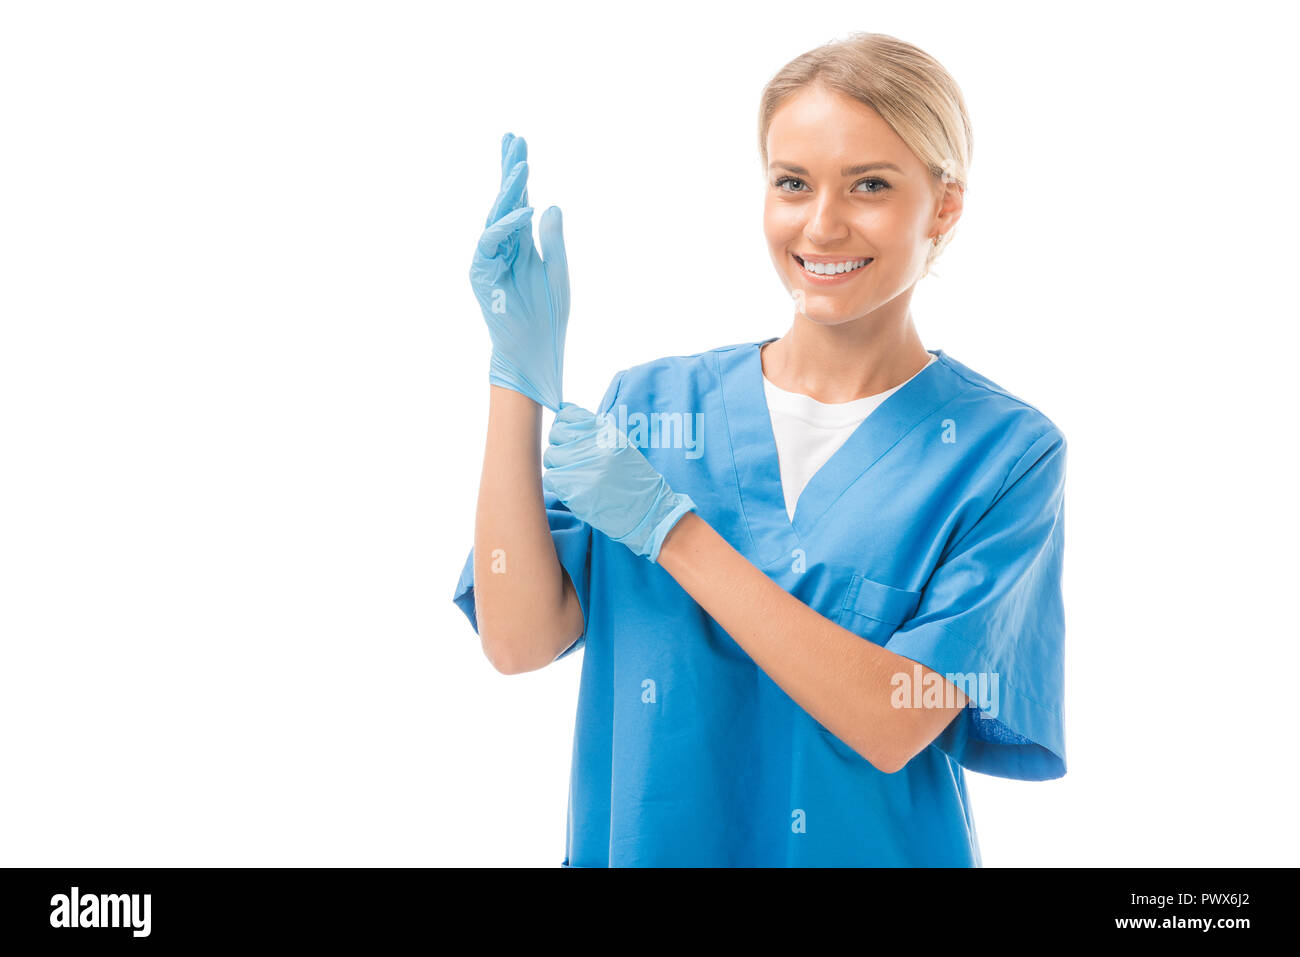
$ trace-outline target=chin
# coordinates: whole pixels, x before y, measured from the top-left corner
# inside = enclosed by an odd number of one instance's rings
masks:
[[[827,327],[842,325],[854,321],[864,315],[864,310],[840,307],[820,307],[815,303],[799,312],[809,321],[818,325]]]
[[[819,326],[826,327],[834,327],[850,323],[861,317],[853,316],[834,316],[826,317],[815,314],[810,315],[806,313],[801,313],[807,320]]]

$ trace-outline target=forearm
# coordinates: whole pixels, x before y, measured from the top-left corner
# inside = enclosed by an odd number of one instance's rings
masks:
[[[474,568],[476,615],[484,652],[498,669],[507,673],[535,670],[549,663],[582,633],[582,615],[575,591],[557,556],[546,515],[541,484],[540,440],[541,406],[520,393],[491,385],[487,439],[476,514]]]
[[[877,768],[890,773],[902,767],[946,726],[966,700],[958,691],[956,709],[897,709],[891,704],[892,678],[900,672],[911,675],[914,663],[835,624],[788,593],[733,548],[696,513],[684,516],[666,537],[657,562],[697,601],[777,685],[808,713]]]

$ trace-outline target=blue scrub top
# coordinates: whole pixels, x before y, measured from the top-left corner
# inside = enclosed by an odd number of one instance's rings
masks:
[[[878,770],[795,703],[665,571],[579,520],[551,495],[544,501],[557,552],[580,597],[587,630],[560,658],[584,648],[570,782],[565,866],[982,866],[964,770],[1042,781],[1064,775],[1062,575],[1066,441],[1044,414],[937,349],[934,361],[881,404],[806,485],[791,521],[786,510],[759,355],[766,340],[653,361],[616,374],[598,410],[613,414],[674,490],[691,495],[702,518],[758,568],[814,610],[865,639],[959,682],[972,701],[936,739],[893,775]],[[472,550],[453,598],[475,627]],[[662,426],[638,432],[639,413]],[[698,424],[696,438],[672,424]]]

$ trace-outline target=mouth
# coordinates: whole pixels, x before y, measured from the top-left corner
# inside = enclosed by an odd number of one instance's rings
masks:
[[[874,260],[870,257],[829,260],[821,259],[817,260],[807,259],[792,253],[792,257],[799,265],[804,275],[824,283],[829,281],[842,280],[859,273]]]

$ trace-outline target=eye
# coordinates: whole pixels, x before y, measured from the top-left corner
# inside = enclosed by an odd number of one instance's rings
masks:
[[[872,193],[878,193],[890,188],[890,184],[883,180],[877,177],[871,177],[861,181],[855,185],[855,192],[858,186],[865,184],[878,184],[878,188],[866,190],[865,192]]]
[[[864,192],[870,194],[879,193],[892,187],[888,182],[878,177],[869,177],[858,182],[854,187],[854,192]],[[774,182],[774,187],[781,190],[794,193],[806,191],[806,184],[799,178],[788,175],[783,175]],[[868,185],[872,188],[858,190],[862,185]],[[786,188],[790,186],[800,188]]]

